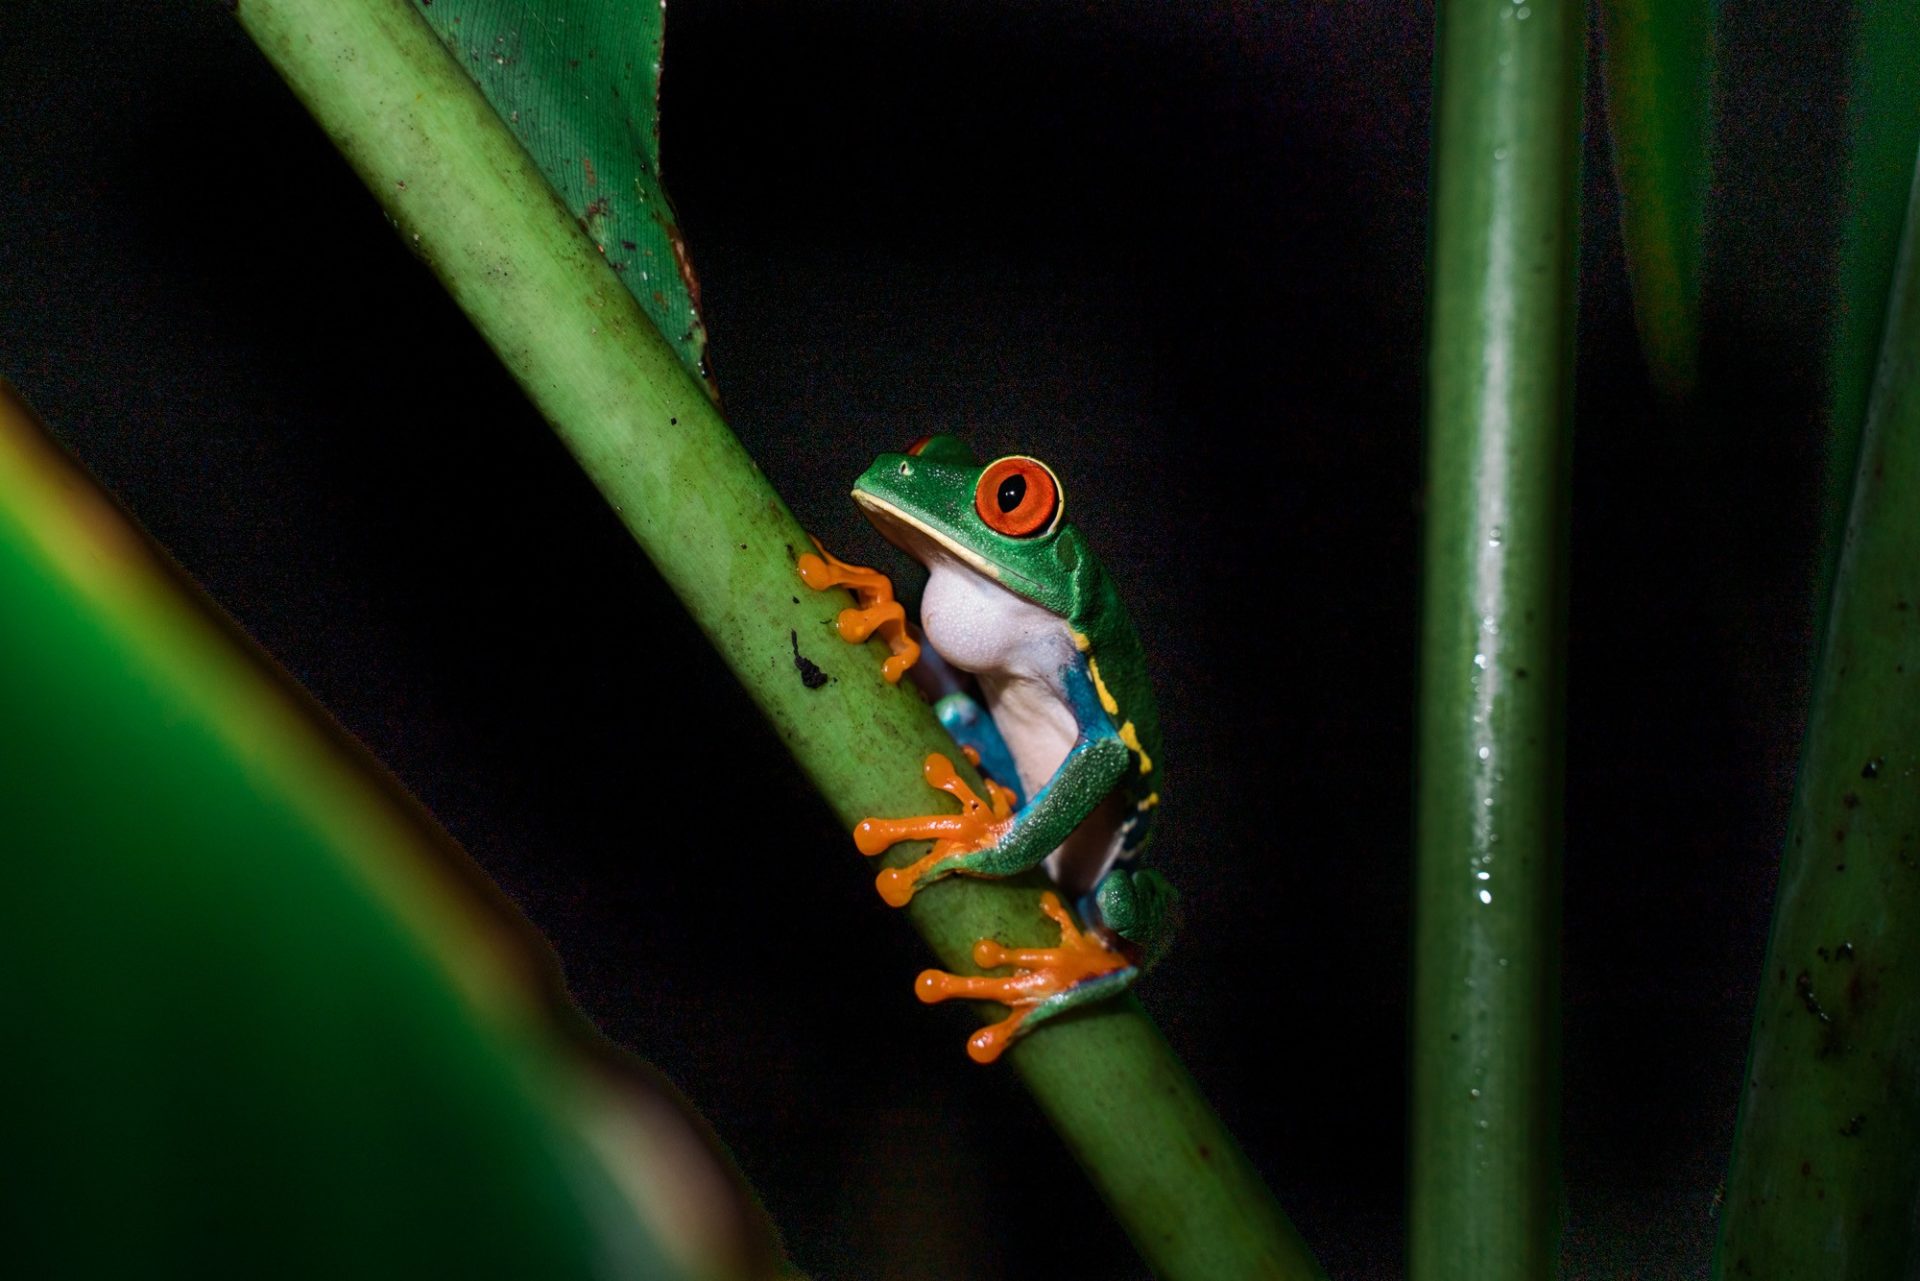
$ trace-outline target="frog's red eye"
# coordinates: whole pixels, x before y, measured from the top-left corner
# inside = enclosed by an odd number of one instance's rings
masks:
[[[983,471],[976,488],[975,501],[976,511],[991,529],[1012,537],[1029,537],[1048,532],[1056,525],[1062,508],[1060,486],[1052,471],[1036,459],[1024,456],[1011,456],[994,461]]]
[[[904,452],[909,456],[918,457],[926,447],[934,438],[931,433],[917,438]]]

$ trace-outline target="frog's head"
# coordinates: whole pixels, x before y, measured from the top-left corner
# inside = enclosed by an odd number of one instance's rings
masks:
[[[1061,616],[1073,615],[1075,602],[1074,571],[1084,556],[1078,532],[1064,521],[1065,494],[1056,475],[1042,461],[1023,455],[1006,456],[980,466],[966,445],[952,436],[931,436],[899,454],[883,454],[859,477],[852,492],[855,500],[885,536],[924,563],[944,552],[1013,592]]]

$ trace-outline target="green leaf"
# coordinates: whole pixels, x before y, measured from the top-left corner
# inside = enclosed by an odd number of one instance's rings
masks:
[[[1819,519],[1820,546],[1816,550],[1816,609],[1827,608],[1860,450],[1860,441],[1887,316],[1888,294],[1907,205],[1907,188],[1920,138],[1920,7],[1901,0],[1864,0],[1855,7],[1855,27],[1847,75],[1848,133],[1834,317],[1827,371],[1826,450]]]
[[[928,752],[953,748],[925,701],[880,679],[876,648],[844,645],[832,628],[846,595],[803,591],[793,565],[808,539],[699,387],[547,189],[545,179],[412,11],[379,0],[243,0],[236,15],[582,465],[849,830],[861,816],[924,813],[929,800],[919,769]],[[1319,1277],[1319,1267],[1257,1174],[1134,999],[1126,997],[1057,1023],[1017,1044],[1006,1056],[1157,1274],[1167,1278]],[[905,913],[947,968],[973,974],[972,944],[986,936],[1017,948],[1058,942],[1037,906],[1041,880],[1033,875],[998,882],[958,881],[917,897]],[[894,866],[917,853],[905,844],[885,856]],[[821,857],[860,858],[850,843]],[[877,902],[875,929],[891,928]]]
[[[1837,1281],[1892,1281],[1913,1276],[1920,1259],[1912,1208],[1920,1197],[1920,219],[1920,171],[1916,173],[1887,316],[1887,333],[1867,420],[1796,786],[1721,1225],[1715,1275],[1731,1278],[1819,1277]]]
[[[1413,994],[1409,1275],[1417,1281],[1518,1281],[1555,1275],[1560,1194],[1556,1155],[1557,950],[1564,643],[1563,615],[1585,15],[1580,3],[1445,0],[1439,20]]]
[[[7,889],[0,897],[0,1014],[8,1033],[0,1083],[9,1104],[4,1232],[9,1267],[21,1276],[140,1275],[682,1277],[679,1260],[704,1260],[708,1275],[739,1275],[751,1249],[697,1242],[627,1190],[637,1184],[727,1188],[727,1176],[681,1156],[688,1131],[627,1077],[580,1055],[577,1016],[548,1003],[553,961],[445,837],[349,739],[231,630],[36,428],[0,383],[0,848],[6,849]]]
[[[1600,0],[1605,45],[1601,66],[1621,208],[1621,225],[1638,329],[1655,384],[1670,401],[1685,397],[1694,387],[1699,355],[1700,264],[1704,224],[1704,201],[1710,174],[1709,140],[1714,6],[1710,0]]]
[[[717,396],[706,362],[706,331],[700,315],[698,283],[660,177],[658,106],[665,12],[664,0],[607,3],[602,0],[416,0],[419,11],[540,168],[550,185],[691,373]]]

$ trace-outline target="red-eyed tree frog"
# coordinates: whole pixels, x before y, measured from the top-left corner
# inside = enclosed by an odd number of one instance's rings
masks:
[[[916,677],[935,697],[940,720],[988,779],[984,801],[961,780],[946,757],[934,754],[922,766],[927,782],[961,801],[962,813],[899,819],[868,818],[855,829],[856,844],[870,856],[908,839],[934,839],[932,851],[910,866],[880,872],[876,888],[895,907],[950,874],[1005,877],[1041,864],[1089,925],[1083,934],[1052,892],[1040,905],[1062,932],[1058,948],[1011,950],[981,939],[973,957],[982,968],[1016,967],[1011,977],[973,978],[926,970],[916,984],[921,1000],[986,999],[1013,1006],[1010,1017],[975,1034],[968,1046],[973,1059],[991,1062],[1017,1037],[1050,1018],[1125,990],[1166,945],[1172,928],[1173,892],[1162,875],[1140,867],[1159,800],[1160,747],[1156,714],[1141,643],[1109,576],[1066,515],[1065,495],[1055,473],[1035,458],[1009,455],[981,467],[960,440],[936,435],[901,454],[883,454],[858,478],[852,496],[881,532],[930,570],[918,620],[931,654]],[[885,672],[892,681],[921,656],[884,576],[822,556],[802,556],[798,568],[811,587],[853,586],[863,607],[842,613],[840,634],[853,641],[880,632],[894,652]],[[963,690],[947,665],[976,677],[985,708]]]

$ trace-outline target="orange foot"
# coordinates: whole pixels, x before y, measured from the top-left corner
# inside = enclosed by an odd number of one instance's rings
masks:
[[[949,758],[933,752],[923,762],[923,778],[931,786],[955,797],[962,804],[961,812],[896,819],[865,818],[854,829],[854,840],[861,853],[872,857],[902,841],[931,838],[936,843],[927,855],[906,867],[883,870],[876,878],[876,887],[887,904],[900,908],[909,902],[922,882],[939,864],[993,845],[1012,818],[1011,791],[987,779],[988,798],[983,801],[957,774]]]
[[[1129,965],[1124,957],[1078,929],[1056,895],[1050,891],[1041,895],[1040,909],[1059,926],[1061,938],[1059,947],[1009,950],[989,938],[976,942],[972,960],[983,969],[1012,965],[1016,973],[1006,977],[965,977],[930,969],[919,974],[915,988],[921,1002],[934,1003],[956,998],[991,1000],[1012,1007],[1010,1016],[975,1033],[968,1042],[968,1055],[978,1063],[992,1063],[1023,1030],[1023,1025],[1043,1007],[1048,1007],[1043,1017],[1071,1007],[1080,995],[1091,999],[1103,994],[1079,986],[1110,975],[1118,980]]]
[[[862,643],[877,632],[892,652],[881,670],[888,683],[896,683],[919,658],[921,646],[907,634],[903,607],[894,599],[890,580],[881,572],[835,559],[815,538],[814,545],[818,553],[806,553],[796,559],[796,569],[808,587],[818,592],[836,586],[848,586],[854,593],[859,606],[843,610],[837,617],[837,628],[842,638],[851,643]]]

